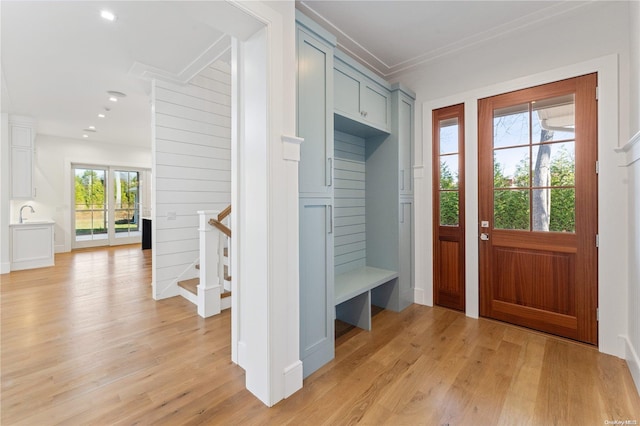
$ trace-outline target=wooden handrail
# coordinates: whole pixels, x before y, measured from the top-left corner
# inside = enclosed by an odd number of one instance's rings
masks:
[[[231,237],[231,231],[228,227],[217,220],[213,218],[209,220],[209,224],[217,228],[222,232],[229,237]]]
[[[218,218],[217,217],[218,222],[222,222],[231,212],[231,205],[227,206],[222,212],[219,213]]]

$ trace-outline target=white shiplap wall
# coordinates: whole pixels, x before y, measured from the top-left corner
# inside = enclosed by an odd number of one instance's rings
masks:
[[[335,205],[334,218],[334,265],[336,274],[340,274],[366,265],[365,199],[365,139],[337,131],[334,133],[334,154],[335,158],[334,173],[334,201]]]
[[[219,61],[204,70],[184,86],[162,81],[154,81],[155,130],[154,161],[153,166],[155,199],[154,274],[156,299],[177,295],[177,278],[184,279],[197,276],[197,270],[189,266],[199,257],[198,210],[221,210],[231,203],[231,78],[229,65]]]

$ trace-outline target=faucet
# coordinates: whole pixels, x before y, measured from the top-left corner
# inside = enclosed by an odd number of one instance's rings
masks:
[[[35,213],[35,211],[32,206],[27,204],[28,205],[23,205],[20,209],[19,219],[19,223],[23,223],[23,209],[27,207],[31,210],[31,213]]]

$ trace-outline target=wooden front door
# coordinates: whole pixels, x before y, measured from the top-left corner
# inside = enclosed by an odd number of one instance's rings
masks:
[[[479,100],[479,167],[480,315],[489,317],[597,345],[597,126],[596,73]]]

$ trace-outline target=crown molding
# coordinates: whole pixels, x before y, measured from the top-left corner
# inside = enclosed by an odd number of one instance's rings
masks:
[[[568,1],[548,6],[477,34],[422,53],[414,57],[392,64],[387,63],[368,49],[362,44],[349,35],[347,31],[340,28],[303,1],[296,2],[296,7],[301,11],[314,19],[321,26],[336,36],[337,47],[385,79],[392,79],[400,75],[417,69],[426,64],[461,51],[516,32],[519,32],[593,3],[597,0]]]

